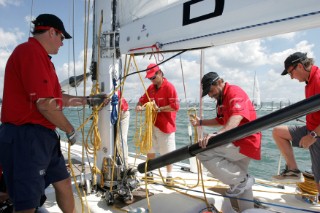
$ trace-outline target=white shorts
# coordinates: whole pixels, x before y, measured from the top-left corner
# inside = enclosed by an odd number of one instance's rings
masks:
[[[162,155],[173,151],[176,149],[175,138],[175,132],[171,133],[164,133],[158,128],[154,126],[153,127],[153,131],[152,140],[153,144],[151,149],[150,149],[149,153],[160,153],[160,155]]]

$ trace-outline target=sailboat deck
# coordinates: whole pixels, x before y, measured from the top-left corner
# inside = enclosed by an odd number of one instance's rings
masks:
[[[220,211],[233,213],[237,206],[236,199],[229,199],[223,195],[227,186],[212,177],[204,171],[203,175],[205,194],[202,189],[201,181],[198,181],[198,174],[189,171],[184,164],[175,164],[173,172],[175,185],[173,187],[165,184],[160,174],[165,174],[165,168],[154,171],[154,183],[145,184],[143,180],[144,174],[137,173],[140,184],[137,190],[133,193],[134,197],[133,203],[127,204],[116,200],[113,206],[108,206],[101,192],[90,194],[82,198],[84,212],[89,212],[87,208],[92,212],[133,212],[140,208],[141,212],[145,211],[150,207],[153,213],[173,212],[179,212],[183,213],[190,212],[200,212],[207,207],[204,198],[206,196],[208,203],[212,204]],[[283,186],[264,180],[256,179],[256,183],[253,187],[254,197],[255,203],[257,208],[264,208],[271,212],[303,212],[304,210],[310,212],[320,212],[320,206],[313,205],[305,201],[297,194],[295,185],[287,185]],[[76,177],[79,182],[80,179],[81,169],[81,158],[80,153],[81,147],[76,145],[72,147],[71,153],[74,171]],[[50,212],[60,212],[55,200],[53,187],[51,185],[46,191],[48,199],[43,207]],[[145,161],[145,159],[136,158],[133,156],[129,158],[129,166],[132,167],[136,166],[140,163]],[[82,208],[81,199],[79,199],[76,188],[74,186],[74,192],[76,199],[77,212],[82,212]],[[89,166],[86,163],[85,168],[87,178],[91,177]],[[146,188],[149,193],[146,200]],[[65,156],[67,149],[63,148]]]

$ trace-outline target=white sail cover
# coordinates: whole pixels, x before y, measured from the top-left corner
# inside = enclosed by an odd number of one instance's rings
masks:
[[[132,23],[133,21],[143,17],[150,14],[158,12],[162,10],[166,10],[167,8],[172,6],[173,4],[178,2],[180,0],[120,0],[119,2],[118,9],[119,21],[120,27],[129,23]]]
[[[296,31],[320,26],[320,5],[319,0],[239,0],[169,0],[146,0],[142,1],[138,0],[119,0],[119,6],[118,13],[120,25],[120,52],[125,53],[151,52],[150,48],[144,48],[157,45],[157,51],[176,51],[186,49],[201,48],[237,42]]]

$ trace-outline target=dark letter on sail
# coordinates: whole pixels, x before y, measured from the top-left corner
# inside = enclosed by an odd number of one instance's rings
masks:
[[[215,0],[215,8],[214,12],[199,16],[194,18],[190,18],[190,9],[192,4],[195,4],[204,0],[190,0],[192,1],[185,2],[183,5],[183,26],[186,25],[201,21],[215,17],[222,15],[224,7],[224,0]]]

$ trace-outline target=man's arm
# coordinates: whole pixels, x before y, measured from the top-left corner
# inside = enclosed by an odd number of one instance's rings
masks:
[[[170,105],[168,105],[164,106],[158,107],[158,105],[156,110],[159,112],[159,111],[162,112],[170,112],[177,111],[177,110],[172,108]]]
[[[70,95],[66,94],[63,94],[62,96],[63,106],[67,107],[72,106],[83,106],[87,104],[87,97],[75,96]]]
[[[110,100],[107,96],[106,94],[98,94],[90,96],[74,96],[66,94],[63,94],[62,96],[63,106],[67,107],[74,106],[83,106],[87,104],[91,106],[98,106],[103,103],[104,105],[104,106],[109,104]]]
[[[71,133],[74,129],[70,122],[69,122],[65,116],[54,98],[42,98],[37,101],[36,105],[40,113],[49,121],[63,131],[67,133]]]
[[[197,116],[195,120],[195,125],[193,124],[194,122],[191,123],[195,126],[221,126],[220,122],[219,124],[218,122],[215,118],[211,119],[206,119],[200,120]]]
[[[209,134],[202,138],[197,142],[199,142],[199,146],[203,148],[207,148],[206,147],[210,138],[229,130],[234,128],[238,126],[243,118],[243,116],[239,115],[234,115],[230,117],[228,121],[219,131],[212,134]],[[215,118],[210,120],[203,120],[202,122],[206,123],[204,124],[206,125],[212,122],[213,123],[214,123],[213,120],[217,123],[218,123]]]
[[[218,134],[219,134],[234,128],[238,126],[239,126],[240,123],[243,118],[243,116],[241,115],[234,115],[232,116],[231,116],[227,122],[218,132]]]

